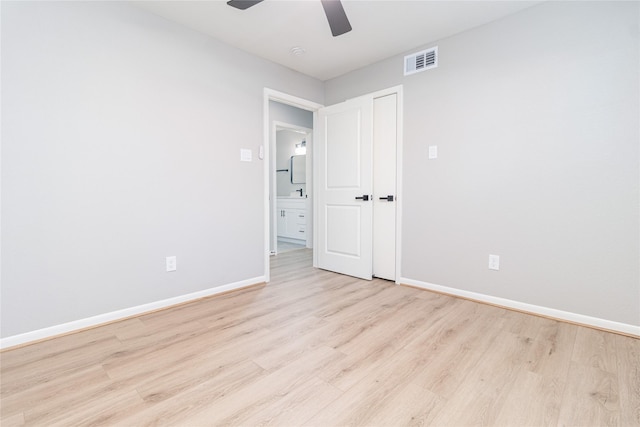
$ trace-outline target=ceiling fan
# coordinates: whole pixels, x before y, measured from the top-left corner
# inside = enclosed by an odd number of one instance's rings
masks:
[[[351,31],[352,28],[340,0],[320,0],[324,9],[332,34],[335,37]],[[229,0],[227,4],[238,9],[243,10],[247,9],[263,1],[264,0]]]

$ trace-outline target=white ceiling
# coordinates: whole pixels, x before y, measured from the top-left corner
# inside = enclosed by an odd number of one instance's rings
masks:
[[[331,34],[320,0],[266,0],[244,11],[229,6],[223,0],[146,1],[134,2],[136,6],[173,21],[207,34],[238,48],[324,81],[381,60],[495,20],[529,7],[541,1],[438,1],[416,0],[411,1],[389,0],[343,0],[343,6],[353,28],[351,32],[334,38]],[[296,46],[304,48],[306,52],[299,56],[293,55],[290,50]]]

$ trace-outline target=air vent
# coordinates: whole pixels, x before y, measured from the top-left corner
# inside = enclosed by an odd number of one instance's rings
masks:
[[[438,63],[438,46],[406,56],[404,57],[404,76],[409,75],[437,67]]]

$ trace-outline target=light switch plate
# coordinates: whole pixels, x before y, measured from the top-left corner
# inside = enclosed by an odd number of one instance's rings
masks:
[[[175,256],[170,256],[166,257],[166,270],[167,272],[176,271],[177,267],[177,257]]]
[[[487,267],[491,270],[499,270],[499,267],[500,259],[499,255],[494,255],[490,254],[489,257],[489,267]]]
[[[241,149],[240,152],[240,159],[241,161],[250,162],[252,161],[252,151],[249,149]]]
[[[438,147],[436,146],[429,146],[428,149],[428,159],[437,159],[438,155]]]

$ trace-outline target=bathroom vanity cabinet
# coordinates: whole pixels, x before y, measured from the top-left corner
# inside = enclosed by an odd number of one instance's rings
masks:
[[[296,243],[304,243],[306,240],[306,198],[278,198],[277,203],[277,233],[278,239],[285,241],[290,241]]]

